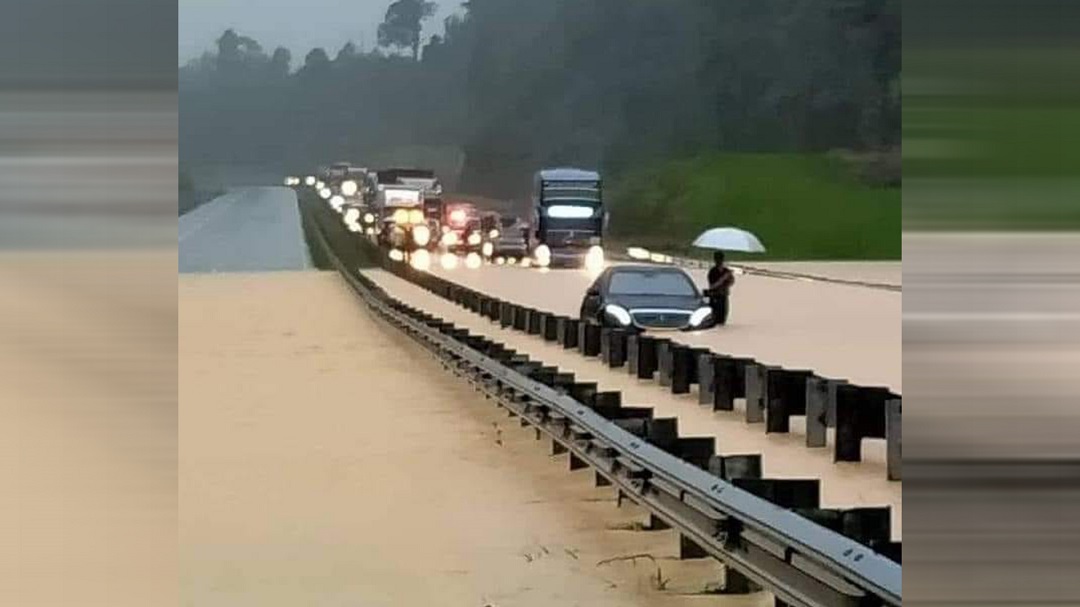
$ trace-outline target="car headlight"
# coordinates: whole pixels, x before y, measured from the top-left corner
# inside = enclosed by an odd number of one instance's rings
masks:
[[[454,232],[447,232],[443,234],[441,241],[443,245],[448,246],[455,246],[458,242],[458,235]]]
[[[369,224],[373,224],[375,220],[375,215],[369,212],[364,214],[363,219],[364,223]]]
[[[330,200],[330,204],[336,209],[340,209],[344,204],[344,198],[339,195],[333,195]]]
[[[323,187],[319,189],[319,194],[320,198],[326,200],[331,197],[332,193],[328,188]]]
[[[407,224],[409,220],[409,214],[408,210],[404,209],[398,209],[394,211],[392,216],[393,222],[397,224]]]
[[[347,224],[351,224],[356,223],[360,216],[359,210],[355,208],[351,208],[345,211],[344,220]]]
[[[316,178],[313,176],[306,176],[304,180],[305,185],[309,187],[315,186],[316,182]]]
[[[486,257],[492,257],[494,250],[494,245],[490,242],[485,242],[482,247],[482,254]]]
[[[415,244],[422,247],[427,245],[430,241],[431,237],[431,232],[429,227],[425,225],[418,225],[413,228],[412,233]]]
[[[345,196],[354,196],[358,190],[358,186],[356,182],[352,180],[347,180],[342,183],[340,188],[341,192]]]
[[[629,326],[632,322],[631,314],[623,307],[613,304],[607,304],[604,309],[606,314],[615,320],[620,324],[624,326]]]
[[[326,188],[326,184],[322,181],[320,180],[316,182],[316,188],[321,189],[319,190]]]
[[[689,318],[689,325],[692,327],[700,327],[710,316],[712,311],[710,307],[701,307],[694,311]]]
[[[425,218],[422,210],[414,209],[409,211],[408,219],[411,224],[423,224]]]
[[[500,232],[496,229],[491,229],[489,233],[489,238],[493,240],[499,238],[500,234]]]
[[[535,249],[534,254],[537,259],[541,259],[545,258],[550,259],[551,255],[550,248],[545,244],[539,244]]]
[[[467,238],[467,243],[473,246],[481,244],[481,238],[480,234],[474,232],[469,234]]]

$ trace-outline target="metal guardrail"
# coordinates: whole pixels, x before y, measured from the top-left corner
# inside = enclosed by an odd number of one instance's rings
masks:
[[[316,220],[313,229],[317,243],[337,270],[370,309],[430,350],[455,372],[468,377],[488,395],[569,452],[573,462],[592,467],[620,491],[674,527],[690,544],[773,592],[779,604],[809,607],[854,607],[901,604],[901,566],[865,546],[761,498],[668,453],[624,429],[568,395],[523,374],[505,361],[487,355],[499,345],[396,301],[370,279],[342,264]]]

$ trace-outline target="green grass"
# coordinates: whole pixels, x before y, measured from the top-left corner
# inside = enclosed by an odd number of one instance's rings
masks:
[[[822,155],[781,154],[715,154],[672,162],[633,174],[608,186],[607,196],[612,212],[611,239],[621,245],[635,244],[674,253],[691,253],[690,242],[705,228],[731,225],[751,231],[761,239],[769,251],[764,255],[744,256],[753,259],[817,260],[836,259],[899,259],[901,255],[901,189],[866,185],[858,180],[849,166],[838,158]]]

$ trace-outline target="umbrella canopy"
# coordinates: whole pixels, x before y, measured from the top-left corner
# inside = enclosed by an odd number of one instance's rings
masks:
[[[708,229],[697,237],[693,243],[695,247],[710,249],[747,252],[764,252],[765,248],[758,238],[752,233],[741,229],[730,227]]]

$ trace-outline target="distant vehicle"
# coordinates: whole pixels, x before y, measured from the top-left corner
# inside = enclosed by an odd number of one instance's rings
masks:
[[[351,167],[350,163],[344,162],[338,162],[333,164],[328,168],[326,178],[327,183],[338,183],[347,178]]]
[[[714,324],[708,302],[686,272],[680,268],[648,265],[620,265],[607,268],[587,290],[580,309],[581,321],[593,320],[607,327],[618,327],[637,331],[646,330],[696,330],[710,327]]]
[[[493,256],[497,258],[503,258],[519,260],[529,255],[528,235],[529,229],[528,222],[518,217],[504,216],[499,219],[499,234],[493,241]]]
[[[373,212],[379,223],[377,240],[381,245],[391,248],[404,250],[427,249],[434,245],[434,231],[424,215],[422,190],[416,186],[392,184],[381,187],[378,192]]]
[[[603,266],[604,259],[602,238],[607,219],[602,199],[602,181],[599,173],[575,168],[552,168],[539,171],[535,174],[532,198],[534,225],[532,253],[539,266],[559,265],[584,266],[594,270]]]
[[[377,171],[379,184],[396,184],[416,186],[421,189],[425,197],[436,197],[442,195],[442,185],[434,171],[426,169],[404,168],[390,168]]]
[[[440,242],[447,251],[465,253],[482,251],[484,240],[481,225],[481,214],[475,205],[469,202],[454,200],[444,200],[442,206],[442,216],[439,221],[441,235]]]

